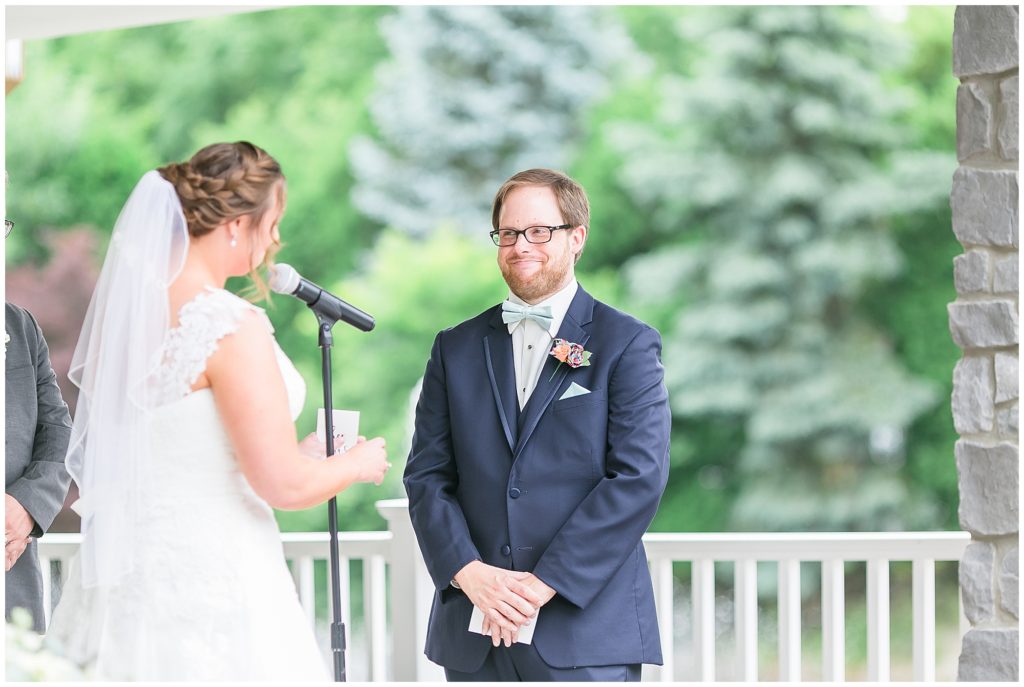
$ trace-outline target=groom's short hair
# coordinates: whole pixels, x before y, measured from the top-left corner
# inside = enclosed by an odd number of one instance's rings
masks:
[[[574,180],[562,172],[544,168],[534,168],[517,173],[504,182],[495,195],[492,210],[492,229],[498,229],[500,215],[505,199],[513,189],[523,186],[540,186],[550,188],[555,196],[564,222],[573,226],[586,226],[589,230],[590,211],[588,198],[583,188]]]

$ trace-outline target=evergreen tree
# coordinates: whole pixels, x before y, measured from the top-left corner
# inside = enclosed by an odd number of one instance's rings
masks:
[[[717,466],[737,488],[731,524],[738,529],[883,529],[932,524],[937,520],[933,504],[912,498],[901,471],[903,430],[939,400],[934,384],[911,376],[902,366],[885,336],[864,314],[860,302],[867,288],[894,278],[903,267],[902,255],[887,229],[888,217],[935,203],[948,189],[949,159],[943,156],[900,154],[901,132],[894,124],[902,96],[877,76],[898,49],[865,10],[829,7],[737,7],[693,15],[682,29],[706,46],[688,78],[665,78],[662,109],[654,126],[621,126],[612,134],[630,159],[621,177],[656,227],[675,240],[660,250],[632,261],[626,271],[634,303],[662,317],[667,382],[678,432],[710,423],[720,432],[724,422],[743,440],[733,466]]]
[[[954,258],[964,251],[952,231],[949,199],[944,194],[932,207],[892,219],[891,229],[906,259],[907,268],[896,281],[878,285],[866,295],[866,312],[886,330],[910,372],[928,377],[940,385],[942,396],[948,399],[952,391],[953,370],[962,353],[950,337],[945,313],[946,305],[957,298],[951,272]],[[915,102],[899,117],[909,135],[905,142],[917,149],[944,151],[949,161],[939,166],[949,170],[945,190],[957,163],[952,152],[956,141],[956,93],[959,82],[951,73],[953,21],[955,6],[916,6],[909,8],[906,20],[899,24],[910,60],[896,65],[889,77],[893,82],[907,84]],[[943,529],[958,529],[958,490],[956,465],[950,454],[957,438],[948,403],[939,403],[915,421],[907,431],[906,468],[912,490],[928,493],[938,504],[943,514],[936,524]]]
[[[366,215],[418,235],[450,222],[462,232],[483,233],[490,227],[490,203],[496,190],[509,175],[528,167],[562,167],[568,162],[573,144],[581,138],[580,113],[606,90],[606,72],[631,53],[631,45],[622,29],[597,8],[564,6],[405,6],[381,23],[392,57],[378,72],[378,87],[369,104],[379,136],[376,141],[364,136],[352,145],[351,154],[357,181],[352,200]]]

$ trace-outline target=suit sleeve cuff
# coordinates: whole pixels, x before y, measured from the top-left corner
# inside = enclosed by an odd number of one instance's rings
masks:
[[[466,560],[452,570],[448,578],[449,581],[445,588],[450,587],[461,591],[461,589],[455,581],[456,574],[462,570],[467,565],[475,561],[479,561],[480,557],[474,557]]]
[[[13,497],[26,510],[32,521],[32,528],[30,532],[30,537],[38,538],[44,535],[44,530],[39,523],[41,519],[45,519],[45,523],[47,527],[51,524],[53,517],[47,519],[41,517],[42,514],[34,513],[31,504],[30,494],[27,486],[23,485],[22,481],[18,480],[6,488],[5,493]]]
[[[542,564],[534,568],[533,574],[556,592],[556,594],[573,605],[581,609],[585,608],[594,597],[588,593],[575,588],[557,575],[553,569],[545,567]]]

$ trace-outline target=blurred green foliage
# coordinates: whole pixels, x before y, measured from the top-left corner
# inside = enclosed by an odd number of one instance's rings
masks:
[[[929,184],[946,173],[955,139],[955,79],[949,74],[953,7],[911,7],[903,24],[892,24],[863,8],[818,9],[831,30],[820,32],[807,8],[726,9],[667,6],[590,7],[606,30],[616,27],[632,41],[621,62],[604,69],[602,96],[573,111],[563,155],[565,168],[589,190],[594,225],[579,270],[582,284],[600,298],[644,318],[664,333],[666,366],[675,376],[694,362],[675,345],[681,316],[705,310],[703,325],[758,340],[770,327],[774,311],[751,300],[733,308],[726,294],[751,294],[792,278],[761,258],[779,254],[763,245],[769,236],[809,242],[803,254],[817,276],[801,287],[814,299],[833,289],[870,349],[894,371],[890,383],[918,382],[938,391],[926,410],[917,403],[905,436],[896,507],[923,500],[939,508],[931,527],[956,527],[955,437],[946,401],[957,353],[947,333],[945,304],[953,299],[951,260],[960,250],[949,228],[948,186],[912,193],[904,183],[925,165]],[[399,496],[413,394],[436,332],[474,315],[505,296],[491,246],[439,221],[424,236],[360,212],[352,198],[359,181],[349,153],[356,139],[401,151],[394,120],[404,118],[404,129],[444,141],[447,131],[430,128],[415,107],[390,108],[390,128],[382,128],[370,104],[382,89],[382,68],[393,56],[381,22],[403,10],[385,6],[316,6],[273,10],[27,43],[25,81],[7,97],[8,214],[20,227],[5,244],[9,269],[44,262],[50,255],[43,228],[63,231],[87,223],[105,238],[131,188],[143,172],[217,140],[251,139],[279,158],[289,179],[288,210],[281,227],[286,246],[278,258],[377,316],[377,329],[366,335],[339,326],[335,331],[335,406],[361,409],[363,434],[386,436],[395,467],[383,488],[357,486],[339,498],[343,529],[383,527],[370,504],[380,498]],[[710,531],[733,527],[737,499],[751,484],[748,474],[730,467],[751,447],[744,425],[728,412],[694,417],[687,409],[702,389],[676,385],[671,478],[654,529]],[[309,390],[298,433],[311,432],[321,399],[314,317],[294,300],[276,297],[268,310],[281,343],[303,372]],[[802,523],[794,505],[813,490],[778,457],[767,456],[761,473],[777,473],[787,490],[767,494],[774,508]],[[806,208],[817,208],[837,226],[861,223],[875,233],[856,247],[805,231]],[[685,287],[724,241],[747,241],[704,290]],[[322,508],[279,515],[285,529],[324,529],[327,517]],[[484,101],[515,82],[474,78],[474,101]],[[840,470],[854,494],[884,495],[876,483]],[[449,55],[470,64],[472,42],[452,41]],[[783,415],[774,420],[780,430],[795,430],[804,416]],[[787,52],[767,50],[767,36],[791,37]],[[801,135],[779,140],[779,125],[799,120]],[[506,49],[501,59],[540,59],[535,51]],[[531,12],[516,16],[515,31],[531,34]],[[391,93],[403,94],[401,69],[386,78]],[[868,180],[837,191],[826,178]],[[500,129],[500,116],[480,122]],[[724,393],[708,401],[730,402]],[[870,419],[871,407],[855,410]]]
[[[906,476],[915,490],[934,498],[941,520],[933,525],[938,529],[958,529],[958,491],[956,470],[950,465],[950,451],[957,438],[947,402],[952,392],[952,371],[961,354],[949,336],[945,305],[957,299],[952,277],[953,258],[963,251],[951,230],[950,204],[941,201],[922,211],[893,217],[889,228],[905,259],[905,269],[898,281],[868,290],[864,300],[865,310],[884,328],[909,372],[932,380],[939,388],[942,402],[918,418],[906,434]],[[951,7],[919,7],[910,10],[905,26],[907,62],[899,69],[891,69],[882,74],[888,83],[903,87],[910,102],[898,119],[909,134],[907,145],[917,150],[950,152],[956,141],[955,99],[959,81],[950,77],[952,17]]]
[[[665,237],[624,265],[635,311],[645,313],[665,334],[666,373],[675,412],[674,435],[687,437],[699,451],[675,451],[667,497],[702,481],[701,503],[716,504],[705,492],[717,490],[731,505],[720,513],[714,529],[890,529],[955,526],[955,475],[948,458],[953,438],[934,422],[948,416],[948,405],[941,402],[955,359],[947,334],[934,346],[951,285],[948,266],[958,244],[948,230],[923,252],[898,235],[932,228],[947,206],[948,180],[955,165],[949,142],[919,137],[917,132],[949,130],[956,81],[948,76],[948,62],[921,60],[920,54],[948,53],[950,15],[935,7],[915,16],[913,40],[859,8],[759,8],[695,9],[674,26],[683,40],[699,46],[687,74],[670,72],[656,80],[663,96],[651,119],[606,125],[607,139],[616,143],[627,166],[619,177]],[[928,372],[900,361],[900,346],[918,343],[927,354]],[[673,530],[682,512],[664,503],[655,526]],[[910,286],[924,274],[929,295]],[[919,482],[923,465],[935,476]],[[733,443],[704,435],[715,430]],[[923,333],[913,319],[930,321]],[[904,297],[891,308],[894,291]]]
[[[622,27],[609,13],[582,6],[565,5],[484,7],[468,5],[429,6],[405,5],[380,23],[391,54],[377,69],[374,91],[367,103],[378,135],[354,139],[350,152],[358,181],[352,196],[353,204],[367,215],[416,235],[424,235],[443,223],[479,237],[490,228],[492,195],[505,179],[520,170],[540,166],[560,168],[579,142],[584,111],[607,91],[610,77],[631,68],[635,52]]]

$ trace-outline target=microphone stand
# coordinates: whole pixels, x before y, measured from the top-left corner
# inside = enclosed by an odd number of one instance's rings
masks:
[[[330,537],[329,543],[333,617],[330,633],[335,682],[346,682],[345,650],[346,648],[345,627],[342,616],[341,595],[337,505],[336,496],[327,501]],[[323,316],[319,311],[313,310],[319,323],[319,345],[322,351],[322,370],[325,422],[326,455],[329,457],[335,454],[333,427],[332,382],[331,367],[331,347],[333,343],[332,329],[337,320]]]

